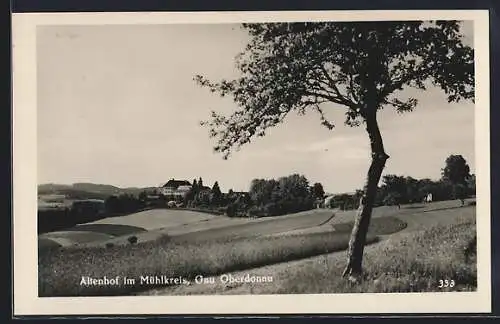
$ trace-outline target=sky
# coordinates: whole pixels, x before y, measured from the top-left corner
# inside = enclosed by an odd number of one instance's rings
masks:
[[[221,98],[195,83],[192,78],[198,73],[214,81],[238,77],[233,58],[246,46],[249,37],[237,25],[223,24],[174,25],[42,26],[37,31],[37,53],[38,183],[56,183],[93,182],[125,187],[159,186],[172,178],[191,180],[202,176],[205,186],[217,180],[222,190],[247,191],[252,178],[276,178],[294,173],[304,174],[311,183],[321,182],[327,192],[350,192],[362,187],[370,161],[368,135],[363,127],[352,128],[344,125],[344,107],[332,105],[325,107],[328,115],[337,125],[333,131],[320,125],[319,117],[313,111],[305,116],[289,115],[285,123],[270,130],[266,136],[244,146],[227,160],[212,150],[216,140],[208,137],[208,129],[200,126],[199,121],[208,119],[211,110],[228,113],[237,108],[229,98]],[[386,151],[390,156],[383,174],[403,174],[418,178],[438,179],[446,157],[452,154],[462,154],[474,173],[474,104],[465,102],[449,104],[441,90],[431,87],[425,92],[409,90],[402,94],[414,96],[420,101],[414,112],[399,115],[390,106],[379,113],[379,121]],[[472,43],[472,26],[465,25],[463,32],[468,43]]]

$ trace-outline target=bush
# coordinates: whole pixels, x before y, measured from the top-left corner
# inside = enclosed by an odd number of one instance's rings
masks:
[[[135,236],[131,236],[128,238],[128,242],[131,244],[136,244],[138,240],[139,239]]]
[[[267,216],[267,215],[264,209],[263,211],[263,208],[257,206],[253,206],[248,209],[247,214],[248,217],[263,217]]]
[[[274,203],[269,203],[265,205],[264,205],[263,209],[265,213],[266,216],[276,216],[281,214],[282,213],[281,210],[282,210],[281,205],[280,203],[276,203],[272,202]]]
[[[136,212],[146,207],[146,202],[140,200],[132,195],[124,194],[117,196],[111,196],[106,199],[105,204],[105,210],[108,215],[116,215],[132,213]],[[159,199],[161,204],[165,203],[163,199]]]
[[[235,217],[237,212],[237,205],[235,203],[231,203],[227,206],[226,211],[226,215],[229,217]]]
[[[222,215],[226,214],[227,208],[228,207],[218,207],[216,210],[218,214],[222,214]]]
[[[77,220],[73,217],[67,209],[50,209],[48,210],[39,210],[37,220],[38,221],[37,228],[39,233],[49,232],[60,229],[74,226],[78,224]]]

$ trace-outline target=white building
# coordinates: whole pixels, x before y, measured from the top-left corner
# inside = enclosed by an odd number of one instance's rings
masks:
[[[192,186],[190,182],[186,180],[179,180],[171,179],[165,184],[159,188],[158,189],[158,193],[165,195],[163,196],[183,197],[191,190]]]

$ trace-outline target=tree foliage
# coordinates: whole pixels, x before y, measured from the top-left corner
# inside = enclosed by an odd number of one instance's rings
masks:
[[[222,193],[220,189],[219,185],[217,181],[216,180],[213,186],[212,186],[210,198],[210,204],[214,206],[218,206],[221,203],[222,199]]]
[[[322,199],[324,197],[325,193],[323,186],[321,183],[314,183],[313,187],[312,188],[313,196],[318,199]]]
[[[433,201],[437,201],[454,199],[453,196],[453,186],[448,182],[440,180],[438,181],[434,181],[430,179],[417,179],[407,176],[389,174],[383,177],[383,183],[379,190],[379,195],[377,205],[382,204],[388,205],[401,204],[405,204],[422,202],[425,197],[430,193],[433,195]]]
[[[309,188],[308,180],[302,175],[297,174],[293,174],[288,176],[277,179],[254,179],[251,183],[249,195],[254,208],[249,212],[259,216],[274,216],[292,213],[307,210],[313,208],[314,198]]]
[[[334,129],[334,123],[328,119],[323,109],[341,106],[345,109],[345,125],[356,126],[365,123],[370,142],[372,158],[349,243],[347,266],[342,274],[356,281],[361,277],[361,262],[373,206],[377,195],[377,186],[388,158],[377,121],[377,111],[386,107],[392,107],[399,113],[412,111],[418,104],[417,98],[402,98],[400,91],[409,86],[423,91],[430,85],[437,86],[444,91],[449,102],[457,102],[463,99],[474,100],[474,54],[472,48],[463,44],[460,32],[460,23],[456,21],[379,21],[375,22],[327,22],[242,24],[251,37],[245,49],[236,59],[236,66],[240,73],[237,79],[214,82],[197,75],[194,80],[221,96],[231,96],[238,108],[229,116],[220,115],[213,110],[211,119],[201,123],[209,127],[211,137],[217,138],[216,152],[221,152],[224,158],[228,158],[232,151],[250,142],[253,137],[265,135],[267,129],[282,123],[289,113],[296,112],[303,114],[311,110],[318,112],[321,124],[330,129]]]
[[[462,155],[450,155],[445,162],[445,166],[442,170],[442,176],[443,180],[449,181],[453,184],[461,184],[465,185],[470,176],[470,168],[465,159]]]
[[[243,28],[250,34],[251,40],[242,53],[236,58],[236,66],[242,75],[237,79],[212,82],[199,75],[194,78],[197,82],[222,96],[231,96],[239,108],[229,116],[223,116],[213,111],[211,120],[202,123],[210,128],[210,135],[219,139],[214,151],[221,152],[226,159],[233,149],[238,149],[256,136],[264,136],[267,129],[282,122],[289,113],[293,111],[303,114],[310,109],[319,113],[321,123],[332,130],[335,124],[326,117],[324,102],[346,107],[346,125],[357,126],[363,121],[369,112],[391,106],[401,113],[413,110],[417,105],[417,98],[398,99],[398,93],[406,87],[425,89],[430,85],[436,85],[443,89],[450,102],[474,98],[474,83],[473,48],[463,45],[459,21],[409,21],[397,22],[338,22],[243,24]]]

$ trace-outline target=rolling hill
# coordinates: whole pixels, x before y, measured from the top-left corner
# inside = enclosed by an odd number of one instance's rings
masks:
[[[66,184],[59,184],[50,183],[46,184],[42,184],[38,185],[38,194],[62,194],[66,195],[70,198],[77,199],[104,199],[109,196],[113,195],[124,194],[124,193],[129,194],[138,195],[142,190],[151,191],[155,188],[153,187],[148,187],[142,188],[136,187],[120,188],[112,185],[88,183],[75,183],[70,185]]]

